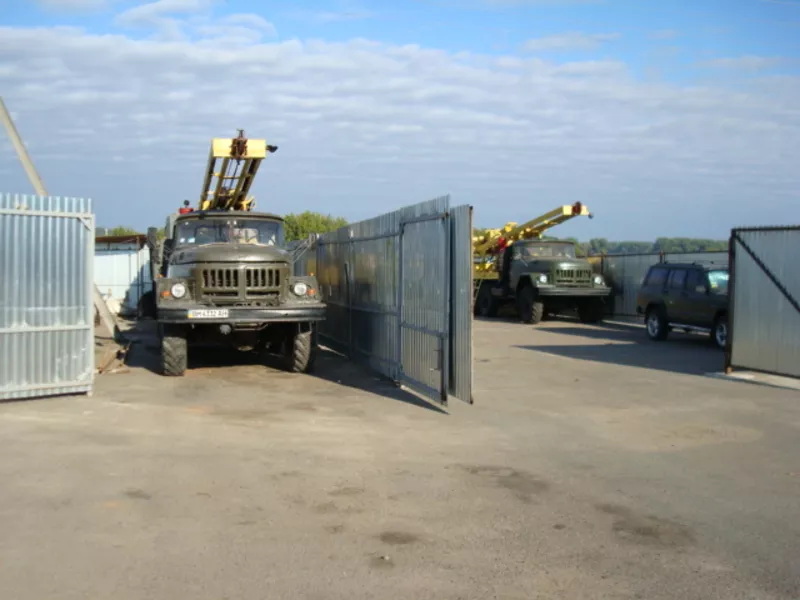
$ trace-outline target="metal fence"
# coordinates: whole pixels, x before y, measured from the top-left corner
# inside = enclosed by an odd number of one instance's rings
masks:
[[[728,348],[726,354],[726,369],[739,368],[796,377],[800,377],[800,270],[797,265],[797,258],[800,254],[800,226],[789,227],[743,228],[732,230],[730,245],[731,278],[729,284],[729,296],[730,300]]]
[[[467,402],[472,402],[471,313],[472,266],[471,259],[471,209],[467,205],[451,210],[449,195],[414,205],[322,235],[313,249],[296,263],[296,269],[317,274],[322,295],[328,306],[328,315],[318,330],[321,343],[429,398],[445,402],[449,394]]]
[[[0,400],[91,392],[94,375],[94,321],[93,298],[94,220],[91,200],[86,199],[0,194]]]
[[[618,255],[608,255],[600,257],[592,257],[588,260],[594,264],[594,269],[603,275],[612,288],[612,293],[608,309],[610,314],[617,316],[636,316],[636,299],[638,291],[649,268],[654,264],[666,262],[693,262],[697,261],[718,263],[724,265],[728,264],[728,252],[697,252],[695,253],[657,253]]]

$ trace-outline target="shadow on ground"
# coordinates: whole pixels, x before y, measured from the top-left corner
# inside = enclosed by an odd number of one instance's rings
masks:
[[[537,344],[515,346],[525,349],[548,354],[582,360],[694,375],[704,375],[710,372],[720,372],[724,366],[724,354],[710,343],[706,336],[673,332],[664,342],[655,342],[648,339],[643,328],[623,325],[579,326],[572,327],[561,324],[552,326],[542,323],[536,328],[551,335],[562,335],[574,338],[592,339],[602,343],[586,344],[541,345]]]
[[[296,377],[312,377],[405,403],[442,414],[448,414],[445,410],[397,386],[392,382],[371,372],[340,355],[325,348],[320,348],[312,373]],[[292,376],[280,368],[277,357],[270,357],[264,361],[255,353],[232,350],[224,347],[198,346],[191,349],[188,370],[203,369],[220,369],[228,367],[257,366],[266,369],[265,383],[271,372]],[[150,320],[144,320],[137,323],[127,332],[127,336],[133,343],[126,360],[127,367],[145,369],[161,376],[156,322]]]

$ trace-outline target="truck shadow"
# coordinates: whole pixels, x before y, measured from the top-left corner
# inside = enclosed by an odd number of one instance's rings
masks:
[[[206,370],[253,366],[268,369],[264,376],[266,384],[272,371],[283,376],[294,377],[313,377],[340,386],[344,386],[446,415],[449,414],[440,407],[396,386],[384,377],[378,375],[338,354],[323,347],[319,348],[318,355],[312,373],[305,375],[286,373],[280,366],[278,357],[268,357],[264,359],[252,352],[243,352],[212,346],[197,346],[192,348],[189,360],[189,371],[202,369]],[[126,359],[126,365],[133,369],[140,368],[161,376],[156,322],[150,320],[137,321],[134,327],[125,333],[133,343]]]
[[[711,345],[706,336],[672,332],[666,341],[659,342],[649,341],[642,327],[617,326],[613,327],[597,326],[593,327],[581,326],[570,327],[560,324],[549,327],[544,323],[536,328],[551,335],[560,335],[572,337],[577,343],[554,344],[542,345],[538,344],[520,345],[516,347],[537,352],[581,360],[693,375],[704,375],[708,373],[721,371],[724,367],[724,353]],[[599,342],[589,344],[580,342],[589,339]]]

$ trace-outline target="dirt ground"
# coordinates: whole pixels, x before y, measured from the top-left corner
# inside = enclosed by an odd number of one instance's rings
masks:
[[[800,597],[800,393],[704,376],[721,368],[722,355],[697,336],[677,335],[665,344],[648,342],[640,328],[610,325],[590,328],[565,319],[532,327],[500,320],[475,322],[475,405],[454,401],[444,410],[408,395],[332,354],[322,355],[315,376],[288,375],[225,353],[216,367],[206,354],[184,378],[165,378],[153,372],[156,361],[146,338],[132,348],[129,372],[98,376],[92,397],[64,397],[0,404],[0,482],[0,597],[17,600],[290,598],[583,599],[794,599]]]

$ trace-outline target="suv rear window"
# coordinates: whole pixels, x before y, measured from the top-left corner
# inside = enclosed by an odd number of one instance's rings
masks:
[[[666,281],[668,270],[662,267],[653,267],[649,272],[645,281],[645,285],[650,286],[657,286],[662,287]]]

